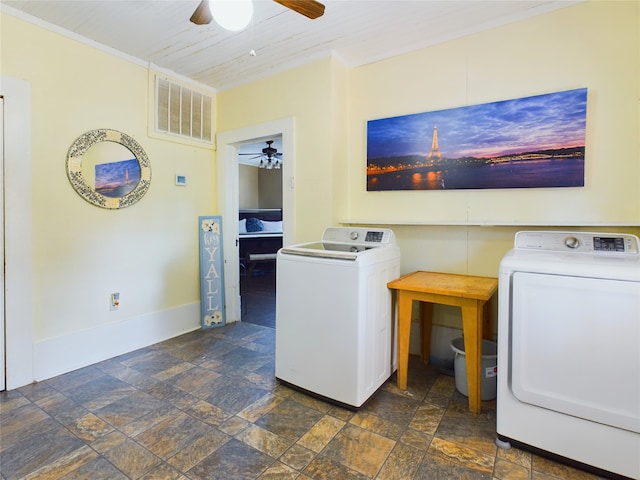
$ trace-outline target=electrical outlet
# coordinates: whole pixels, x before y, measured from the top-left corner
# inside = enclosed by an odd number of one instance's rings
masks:
[[[112,293],[110,296],[110,311],[117,311],[120,303],[120,294],[118,293]]]

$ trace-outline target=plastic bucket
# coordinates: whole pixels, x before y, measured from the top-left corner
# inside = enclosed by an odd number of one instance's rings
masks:
[[[491,341],[482,339],[482,346],[481,385],[481,400],[492,400],[496,398],[497,386],[497,344]],[[452,349],[455,353],[454,364],[454,369],[456,389],[462,394],[468,397],[466,358],[464,346],[464,341],[461,336],[452,340],[450,344]]]

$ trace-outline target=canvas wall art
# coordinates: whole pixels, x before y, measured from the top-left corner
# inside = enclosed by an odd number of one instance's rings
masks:
[[[484,189],[558,187],[584,187],[584,173],[587,88],[578,89],[483,104],[367,121],[367,191]]]

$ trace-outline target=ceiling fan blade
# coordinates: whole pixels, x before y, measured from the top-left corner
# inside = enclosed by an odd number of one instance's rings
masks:
[[[197,25],[205,25],[210,23],[213,19],[208,4],[208,0],[202,0],[190,18],[191,22]]]
[[[276,2],[286,7],[311,19],[318,18],[324,14],[325,6],[321,3],[315,0],[273,0]]]

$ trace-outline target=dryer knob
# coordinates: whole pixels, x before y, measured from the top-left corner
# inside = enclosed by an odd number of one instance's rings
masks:
[[[350,239],[355,241],[356,240],[358,239],[359,235],[357,231],[352,231],[350,234]]]
[[[564,242],[566,246],[572,249],[578,248],[580,246],[580,242],[578,238],[572,236],[570,237],[565,238]]]

